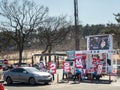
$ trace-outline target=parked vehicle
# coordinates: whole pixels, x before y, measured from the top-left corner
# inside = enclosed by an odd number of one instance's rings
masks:
[[[28,67],[30,66],[26,63],[21,63],[21,67]],[[19,63],[14,63],[13,65],[14,67],[18,67],[19,65]]]
[[[14,82],[22,82],[29,83],[31,85],[35,85],[37,83],[45,82],[43,83],[48,84],[51,82],[52,82],[52,75],[49,73],[45,72],[41,72],[37,69],[33,67],[18,67],[20,68],[15,68],[6,72],[3,77],[5,79],[3,80],[7,82],[7,84],[12,84]]]

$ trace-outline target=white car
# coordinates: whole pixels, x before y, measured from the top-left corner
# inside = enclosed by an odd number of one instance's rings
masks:
[[[52,75],[50,73],[46,72],[41,72],[37,69],[33,67],[18,67],[20,68],[15,68],[11,70],[6,72],[4,75],[4,81],[8,82],[6,83],[8,84],[12,84],[14,82],[23,82],[28,83],[32,85],[35,85],[37,83],[45,82],[43,83],[48,84],[51,82],[52,82]]]

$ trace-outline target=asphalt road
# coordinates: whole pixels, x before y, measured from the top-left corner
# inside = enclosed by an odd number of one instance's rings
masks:
[[[115,82],[109,83],[108,81],[104,81],[100,80],[102,81],[91,81],[93,82],[89,81],[86,81],[79,83],[76,81],[77,82],[69,81],[69,84],[68,82],[60,83],[54,82],[49,85],[39,84],[40,85],[31,86],[28,84],[20,83],[16,83],[9,86],[8,87],[5,83],[4,86],[5,84],[5,89],[8,90],[119,90],[120,88],[120,82]]]
[[[6,90],[120,90],[120,79],[114,78],[111,79],[113,80],[117,80],[117,82],[113,81],[114,82],[109,83],[109,78],[107,77],[105,77],[99,81],[92,81],[88,80],[88,81],[86,80],[82,82],[79,82],[81,83],[71,81],[67,82],[68,81],[62,82],[60,80],[62,79],[61,75],[62,76],[61,70],[58,70],[56,75],[55,76],[55,81],[53,82],[49,85],[39,84],[40,85],[31,86],[28,84],[21,83],[17,83],[10,85],[9,86],[4,83],[5,89]],[[57,75],[59,74],[59,83],[57,83]]]

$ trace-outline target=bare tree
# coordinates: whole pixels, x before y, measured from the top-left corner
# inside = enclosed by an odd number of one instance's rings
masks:
[[[10,2],[10,0],[2,0],[0,3],[0,16],[2,16],[4,18],[1,24],[2,24],[2,27],[7,28],[3,30],[10,32],[8,31],[12,31],[14,33],[10,34],[9,32],[9,37],[13,39],[16,43],[18,47],[19,55],[19,64],[21,64],[22,60],[22,53],[24,49],[24,44],[26,41],[26,39],[30,34],[31,33],[38,27],[40,27],[43,22],[47,16],[48,12],[48,8],[43,6],[38,6],[33,2],[31,2],[27,0],[15,0]]]
[[[49,54],[49,61],[51,61],[51,57],[50,55],[53,48],[54,47],[58,44],[62,42],[63,41],[70,30],[70,24],[71,22],[66,20],[66,17],[65,16],[62,16],[58,17],[50,17],[47,19],[46,20],[43,24],[44,24],[43,26],[45,27],[40,27],[38,30],[39,34],[38,32],[39,36],[39,39],[42,44],[43,46],[44,44],[44,49],[42,53],[48,52]]]

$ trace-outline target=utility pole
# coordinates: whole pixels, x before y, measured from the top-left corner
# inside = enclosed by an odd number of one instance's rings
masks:
[[[74,0],[74,12],[75,24],[75,50],[79,50],[80,41],[79,36],[79,32],[78,21],[79,23],[78,18],[78,0]]]

